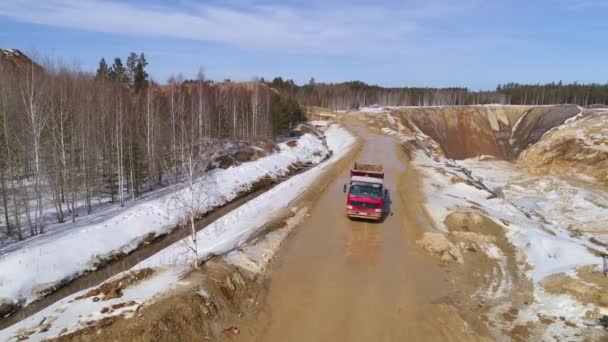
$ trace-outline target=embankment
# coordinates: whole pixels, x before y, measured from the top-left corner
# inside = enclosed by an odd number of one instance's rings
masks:
[[[505,160],[515,160],[524,149],[535,143],[548,131],[581,112],[579,107],[572,105],[535,107],[523,106],[463,106],[441,107],[406,107],[392,110],[391,114],[400,119],[406,130],[413,132],[420,131],[439,143],[446,156],[453,159],[465,159],[485,155]]]

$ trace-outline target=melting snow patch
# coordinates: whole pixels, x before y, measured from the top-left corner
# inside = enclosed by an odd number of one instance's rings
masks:
[[[267,234],[257,241],[255,241],[237,250],[227,253],[226,260],[230,263],[250,272],[258,274],[263,272],[272,258],[278,250],[282,242],[289,234],[304,218],[307,213],[307,208],[294,209],[294,216],[286,220],[285,225],[281,228]]]
[[[18,341],[22,337],[28,336],[28,341],[40,341],[56,337],[61,334],[69,333],[87,326],[91,322],[110,317],[117,316],[131,317],[140,305],[147,303],[153,298],[175,286],[183,270],[178,268],[169,270],[158,269],[151,277],[125,289],[121,297],[108,300],[100,300],[94,301],[92,297],[77,299],[84,295],[91,289],[86,289],[63,299],[12,326],[0,331],[0,341]]]
[[[455,162],[443,159],[437,161],[418,151],[414,160],[424,174],[424,188],[427,198],[426,207],[439,229],[446,231],[444,221],[448,213],[463,208],[478,208],[502,226],[508,239],[517,249],[521,269],[533,281],[535,302],[520,318],[522,322],[536,322],[538,313],[556,316],[562,316],[582,327],[582,316],[591,308],[565,295],[556,296],[545,293],[539,282],[548,276],[557,273],[573,274],[578,267],[602,263],[601,259],[589,251],[593,249],[606,253],[606,249],[589,241],[590,235],[584,231],[597,232],[608,219],[608,209],[593,202],[604,202],[605,194],[577,187],[559,179],[545,177],[518,183],[521,172],[513,168],[505,167],[502,162],[471,160]],[[507,274],[505,257],[495,246],[487,246],[485,254],[498,260],[502,273]],[[553,324],[545,331],[545,337],[568,336],[572,331],[567,333],[563,325]],[[494,284],[491,298],[500,293],[506,294],[512,285],[508,283]],[[465,181],[454,183],[452,178],[455,174]],[[476,184],[491,188],[490,192],[470,184]],[[582,230],[575,232],[569,229],[578,227]],[[480,164],[489,166],[481,169]],[[463,172],[464,168],[473,172]],[[525,264],[532,266],[527,270]]]
[[[276,217],[310,186],[323,170],[331,164],[344,156],[355,142],[355,138],[342,128],[336,125],[332,125],[326,131],[326,139],[328,148],[333,152],[332,156],[328,161],[313,168],[301,174],[294,176],[271,189],[224,216],[197,233],[198,259],[206,259],[215,255],[222,255],[239,247],[259,234],[265,223]],[[180,241],[170,246],[139,264],[135,268],[153,267],[161,265],[180,264],[188,263],[194,257],[193,252]]]
[[[187,197],[188,189],[181,189],[164,196],[152,196],[140,201],[116,215],[97,223],[87,225],[61,235],[41,236],[23,247],[0,256],[0,296],[27,303],[42,296],[44,291],[67,279],[75,278],[87,270],[94,270],[99,261],[106,259],[115,253],[128,253],[134,250],[149,236],[160,235],[170,232],[185,216],[184,208],[175,198],[176,192],[181,192]],[[293,166],[308,163],[318,164],[332,153],[324,141],[310,134],[304,134],[298,141],[298,145],[279,144],[280,151],[263,158],[226,169],[216,169],[195,186],[207,195],[202,199],[201,214],[230,201],[265,177],[275,178],[285,176]],[[200,249],[213,253],[217,250],[226,251],[238,241],[243,242],[249,238],[249,233],[232,230],[228,228],[242,222],[240,217],[235,217],[231,223],[226,222],[224,227],[213,227],[202,232],[203,241],[208,242],[207,236],[215,240],[212,246],[207,245]],[[328,127],[327,145],[334,139],[348,140],[349,135],[341,127]],[[219,241],[218,236],[225,237],[227,241]],[[252,220],[259,222],[261,214]],[[229,231],[228,236],[222,233]]]
[[[198,233],[197,238],[200,258],[228,253],[227,260],[243,268],[255,272],[263,270],[286,236],[306,214],[306,209],[296,209],[293,217],[286,220],[286,226],[269,234],[255,243],[241,248],[254,236],[259,233],[265,224],[274,218],[310,186],[324,169],[348,153],[356,141],[355,137],[338,125],[331,125],[325,131],[327,147],[333,152],[329,160],[301,174],[294,176],[222,217]],[[84,327],[87,322],[114,315],[125,314],[132,314],[137,306],[151,301],[174,286],[179,286],[181,276],[187,268],[186,263],[192,259],[191,250],[185,246],[183,241],[179,241],[133,267],[130,272],[148,267],[158,271],[153,276],[125,289],[122,298],[94,302],[91,298],[79,300],[75,300],[92,289],[87,289],[67,297],[22,321],[0,332],[0,340],[5,341],[17,340],[17,336],[29,335],[29,340],[37,341],[49,338]],[[102,308],[125,302],[131,304],[112,311],[101,313]],[[41,320],[52,323],[47,330],[39,328]],[[203,288],[199,295],[208,296]]]

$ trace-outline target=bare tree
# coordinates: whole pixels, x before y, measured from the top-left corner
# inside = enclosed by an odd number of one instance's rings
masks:
[[[24,106],[30,127],[31,132],[32,150],[32,156],[34,167],[35,177],[34,190],[36,198],[35,213],[35,217],[31,231],[32,236],[44,232],[43,213],[42,188],[41,141],[42,133],[47,123],[48,117],[43,108],[45,83],[43,77],[37,78],[38,71],[32,62],[27,72],[21,93]]]
[[[57,222],[75,221],[78,214],[83,212],[78,203],[84,203],[87,214],[94,211],[94,202],[119,201],[121,206],[140,195],[143,188],[153,190],[153,184],[178,183],[187,187],[188,179],[195,178],[198,185],[205,176],[204,171],[215,147],[209,141],[223,139],[273,138],[281,111],[273,109],[276,92],[258,80],[252,84],[216,83],[206,80],[202,68],[193,80],[184,80],[181,75],[170,79],[168,86],[160,86],[150,82],[140,91],[135,91],[116,62],[110,69],[102,62],[96,75],[83,72],[75,66],[53,66],[49,63],[45,69],[33,64],[10,73],[0,67],[0,221],[7,233],[22,238],[44,232],[44,205],[54,209]],[[188,198],[189,207],[197,207],[195,198]]]
[[[206,172],[213,159],[215,152],[217,152],[217,144],[214,144],[211,139],[205,138],[203,141],[191,140],[186,143],[185,150],[185,157],[181,162],[180,169],[184,171],[182,178],[183,182],[175,182],[173,185],[175,189],[170,197],[181,209],[183,222],[183,226],[190,230],[190,236],[183,241],[184,245],[193,255],[193,266],[198,268],[198,261],[199,257],[196,224],[197,220],[203,212],[211,203],[210,199],[214,194],[212,191],[215,181],[212,173]],[[196,132],[193,128],[192,135]],[[176,168],[171,168],[170,170],[176,170]]]
[[[123,147],[123,100],[119,88],[118,93],[116,105],[116,131],[115,135],[116,141],[116,150],[118,182],[118,193],[120,201],[120,206],[123,207],[124,205],[124,186]]]

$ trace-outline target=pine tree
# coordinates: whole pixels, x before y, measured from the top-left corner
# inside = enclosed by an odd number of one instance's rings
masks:
[[[116,82],[123,83],[129,83],[129,78],[126,70],[120,58],[116,57],[114,61],[114,63],[110,70],[110,78]]]
[[[97,68],[96,77],[98,79],[109,79],[110,77],[110,70],[105,60],[105,58],[101,58],[98,69]]]
[[[134,89],[134,81],[138,63],[139,59],[136,53],[132,52],[131,52],[128,57],[126,63],[126,70],[128,78],[128,83],[131,88]]]
[[[116,168],[114,164],[114,160],[111,155],[104,158],[102,168],[103,189],[102,193],[110,196],[112,204],[117,196],[118,192],[118,176],[116,172]]]
[[[135,142],[136,143],[132,143],[130,154],[131,154],[132,163],[129,165],[130,171],[133,175],[133,186],[134,192],[133,196],[137,198],[142,194],[144,188],[144,184],[146,179],[146,166],[144,162],[144,156],[140,144]]]
[[[145,69],[148,64],[143,53],[141,53],[137,60],[133,74],[133,91],[138,92],[141,90],[146,88],[148,83],[147,79],[148,75]]]

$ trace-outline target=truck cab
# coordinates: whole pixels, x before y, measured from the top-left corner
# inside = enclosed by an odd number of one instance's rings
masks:
[[[383,216],[384,202],[384,188],[383,184],[384,172],[383,167],[379,165],[365,164],[355,163],[352,169],[349,184],[344,186],[344,192],[347,193],[346,214],[349,218],[359,218],[377,220],[382,220]]]

